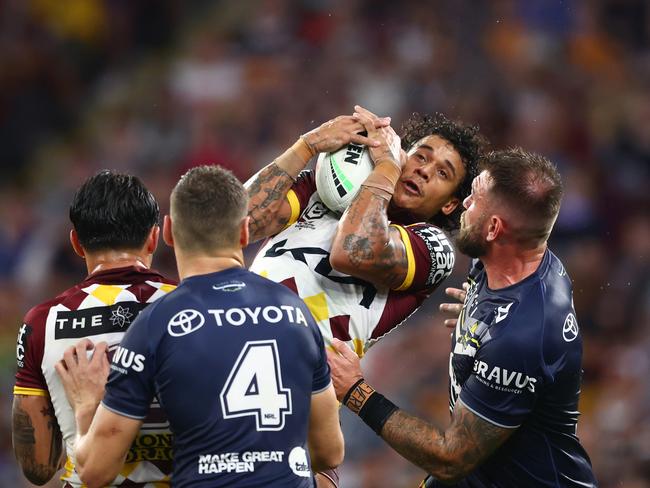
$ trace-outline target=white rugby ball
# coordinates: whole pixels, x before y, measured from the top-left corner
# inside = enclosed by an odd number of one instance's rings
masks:
[[[318,158],[316,169],[316,185],[319,196],[325,205],[331,210],[338,213],[343,213],[358,192],[361,185],[372,171],[374,165],[366,146],[351,143],[339,150],[331,153],[321,153]]]

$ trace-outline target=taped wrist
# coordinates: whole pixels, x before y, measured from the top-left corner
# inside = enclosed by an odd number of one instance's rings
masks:
[[[300,137],[294,144],[281,155],[274,160],[274,164],[281,170],[289,176],[295,181],[300,173],[305,167],[309,161],[315,154],[312,147],[307,143],[303,137]]]
[[[392,159],[384,158],[375,163],[375,167],[372,172],[362,184],[364,186],[381,190],[381,192],[372,192],[390,200],[395,190],[395,187],[401,175],[401,169]]]
[[[362,379],[361,379],[352,387],[344,397],[343,402],[348,408],[359,416],[377,435],[381,435],[381,430],[388,419],[398,408],[395,404],[376,391]]]

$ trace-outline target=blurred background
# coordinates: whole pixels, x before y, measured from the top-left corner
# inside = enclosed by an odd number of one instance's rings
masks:
[[[650,197],[650,3],[646,0],[501,0],[497,1],[287,0],[0,0],[0,486],[30,486],[20,474],[11,449],[11,405],[17,330],[27,309],[85,278],[85,267],[69,248],[67,210],[76,186],[102,167],[140,175],[166,209],[170,189],[185,170],[197,164],[219,163],[246,179],[280,153],[302,133],[339,114],[350,113],[356,102],[400,124],[410,113],[439,111],[478,125],[496,148],[515,145],[545,154],[559,165],[567,189],[551,245],[573,277],[575,305],[584,339],[584,378],[578,434],[590,455],[602,487],[650,487]],[[415,316],[371,351],[364,360],[368,380],[400,406],[444,426],[448,423],[447,398],[449,335],[436,311],[444,296],[438,291]],[[424,475],[384,445],[363,423],[344,412],[347,455],[341,474],[342,487],[415,487]],[[162,245],[153,266],[171,276],[177,276],[171,255]],[[449,285],[459,286],[468,267],[461,255]]]

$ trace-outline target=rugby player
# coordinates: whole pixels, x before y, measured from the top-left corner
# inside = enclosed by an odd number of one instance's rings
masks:
[[[64,486],[82,486],[74,467],[73,445],[76,433],[74,415],[53,367],[66,349],[86,336],[105,344],[100,351],[115,348],[134,319],[143,308],[174,288],[174,283],[149,268],[159,235],[159,209],[155,198],[136,177],[103,170],[86,181],[75,194],[69,213],[73,228],[70,233],[70,241],[75,252],[84,259],[88,272],[85,280],[54,298],[31,309],[27,314],[19,331],[16,352],[18,368],[14,390],[12,435],[15,455],[26,477],[33,483],[41,485],[49,481],[62,465]],[[126,464],[105,482],[111,486],[145,486],[149,483],[165,483],[171,472],[171,432],[156,402],[126,457]],[[104,378],[94,378],[101,383],[102,391]]]
[[[467,295],[452,338],[450,365],[450,398],[451,424],[444,430],[404,412],[365,382],[356,355],[342,342],[334,342],[336,353],[328,354],[338,397],[401,455],[431,474],[421,485],[427,488],[453,485],[459,487],[595,487],[596,483],[589,458],[576,436],[581,375],[582,341],[573,305],[571,280],[561,262],[547,247],[547,241],[560,208],[562,189],[560,176],[553,164],[541,156],[518,149],[491,152],[485,159],[482,172],[473,182],[471,195],[465,199],[460,232],[457,243],[459,250],[477,259],[470,273]]]
[[[468,193],[485,142],[477,128],[450,121],[442,115],[415,116],[405,124],[401,144],[406,153],[400,150],[400,139],[388,124],[391,119],[378,117],[357,105],[355,115],[338,117],[303,135],[292,147],[247,182],[250,199],[249,209],[252,241],[270,236],[249,269],[293,289],[307,303],[318,323],[328,345],[333,337],[348,342],[360,357],[378,340],[397,326],[418,308],[426,297],[451,273],[454,263],[454,251],[450,241],[443,231],[452,231],[458,227],[462,200]],[[313,171],[303,171],[309,160],[318,153],[335,151],[350,142],[367,145],[376,166],[342,218],[330,211],[318,197]],[[362,135],[367,126],[373,130],[374,137]]]
[[[312,487],[314,482],[311,471],[336,467],[343,458],[343,437],[339,426],[338,407],[326,359],[322,336],[306,305],[287,288],[245,270],[242,248],[248,244],[247,194],[241,182],[220,166],[193,168],[181,178],[171,194],[171,215],[164,218],[163,239],[174,248],[181,283],[177,289],[143,311],[124,337],[113,358],[107,390],[100,406],[94,395],[88,395],[79,384],[88,371],[101,368],[102,358],[86,359],[84,341],[67,351],[57,367],[75,409],[79,437],[75,446],[80,478],[90,487],[101,486],[116,475],[154,395],[159,398],[174,433],[174,467],[171,484],[176,487]]]

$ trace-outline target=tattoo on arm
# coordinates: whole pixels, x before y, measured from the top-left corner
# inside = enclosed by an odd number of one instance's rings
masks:
[[[342,247],[347,254],[351,264],[357,268],[372,270],[380,281],[393,287],[400,285],[408,270],[408,264],[405,247],[401,243],[401,238],[397,237],[401,245],[393,245],[391,231],[387,216],[387,203],[385,199],[378,196],[363,187],[350,206],[346,215],[342,235],[343,240]]]
[[[289,216],[278,213],[285,198],[293,183],[292,178],[285,172],[274,164],[270,164],[257,175],[248,188],[250,226],[251,240],[254,241],[278,232],[288,221]]]
[[[452,415],[452,423],[445,432],[422,420],[407,414],[400,410],[390,417],[382,431],[382,437],[397,451],[406,458],[442,481],[456,481],[470,473],[500,446],[516,430],[498,427],[482,419],[458,403]]]
[[[13,404],[12,423],[13,442],[15,455],[22,468],[25,475],[32,483],[43,484],[52,478],[59,467],[62,451],[62,435],[51,406],[42,409],[41,414],[46,417],[48,432],[50,436],[49,453],[47,463],[39,462],[36,455],[37,447],[37,436],[33,420],[29,413],[22,408],[20,399],[15,399]]]

